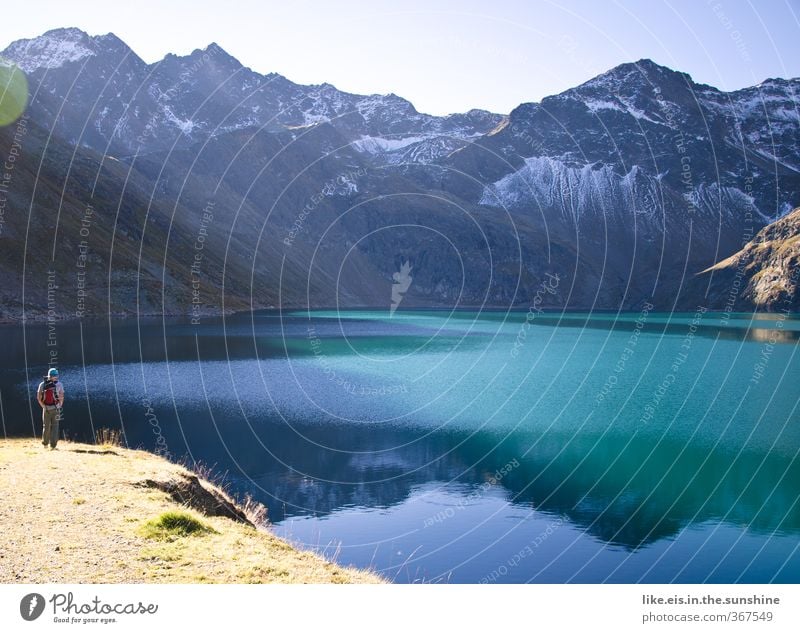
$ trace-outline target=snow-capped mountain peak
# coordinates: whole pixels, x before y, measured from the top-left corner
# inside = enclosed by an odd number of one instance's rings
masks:
[[[93,37],[76,28],[52,30],[37,38],[14,42],[3,54],[29,74],[37,73],[32,85],[32,108],[45,120],[58,120],[58,133],[71,142],[121,154],[155,151],[171,147],[174,142],[189,144],[214,136],[248,128],[259,128],[278,131],[327,123],[348,141],[376,138],[377,142],[363,141],[363,150],[385,154],[397,149],[397,139],[428,139],[438,136],[468,139],[489,131],[499,122],[499,115],[483,113],[437,117],[417,112],[412,103],[394,94],[362,95],[345,92],[328,83],[313,85],[299,85],[276,73],[262,74],[244,66],[215,42],[185,55],[168,54],[158,62],[147,64],[113,34]],[[407,155],[416,161],[452,151],[452,143],[432,143]],[[75,97],[67,109],[62,102],[67,92]]]
[[[79,29],[75,28],[54,29],[36,38],[18,40],[12,43],[6,50],[4,55],[18,64],[21,69],[29,73],[41,68],[48,69],[58,68],[67,63],[80,61],[96,54],[93,38]]]

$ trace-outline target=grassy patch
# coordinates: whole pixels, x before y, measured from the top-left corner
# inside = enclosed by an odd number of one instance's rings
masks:
[[[171,540],[182,537],[191,536],[199,536],[210,533],[217,533],[214,529],[187,512],[181,511],[167,511],[157,517],[146,522],[140,529],[140,534],[146,538],[158,540]]]

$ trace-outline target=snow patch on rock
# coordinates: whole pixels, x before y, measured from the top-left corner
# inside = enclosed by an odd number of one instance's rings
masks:
[[[401,138],[390,138],[362,135],[360,139],[353,141],[353,146],[359,151],[370,154],[378,154],[395,151],[424,140],[429,137],[423,136],[412,136]]]
[[[39,69],[52,69],[59,68],[68,63],[80,61],[96,54],[88,48],[79,33],[70,33],[70,37],[59,36],[52,32],[34,39],[14,42],[6,51],[6,55],[18,64],[21,69],[29,73]]]

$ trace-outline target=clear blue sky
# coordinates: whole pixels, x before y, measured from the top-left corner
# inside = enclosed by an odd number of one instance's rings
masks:
[[[411,100],[420,111],[441,114],[477,107],[506,113],[521,102],[534,101],[576,85],[620,63],[645,57],[692,75],[695,80],[729,90],[758,83],[767,77],[800,77],[800,0],[657,0],[649,1],[445,0],[283,1],[250,0],[223,2],[192,0],[114,2],[110,0],[21,0],[3,3],[0,50],[15,39],[35,36],[55,27],[76,26],[94,35],[113,31],[149,63],[171,52],[185,54],[215,41],[246,65],[262,73],[277,72],[298,83],[331,83],[344,90],[360,93],[395,93]]]

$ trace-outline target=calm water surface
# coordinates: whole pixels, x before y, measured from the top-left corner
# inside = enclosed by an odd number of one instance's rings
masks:
[[[556,314],[437,312],[260,312],[206,320],[197,326],[181,320],[58,324],[52,333],[45,325],[1,327],[0,408],[5,435],[29,435],[40,430],[32,392],[54,351],[70,401],[63,427],[72,438],[87,439],[100,427],[122,427],[130,445],[168,451],[171,457],[212,465],[238,494],[248,493],[266,504],[276,533],[346,564],[373,568],[399,582],[800,582],[800,389],[800,319],[778,315]]]

